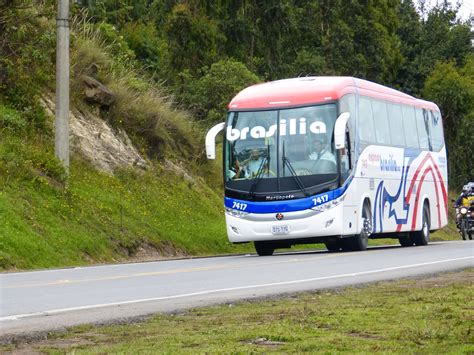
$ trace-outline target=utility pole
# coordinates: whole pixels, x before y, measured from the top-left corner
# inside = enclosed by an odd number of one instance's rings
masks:
[[[69,82],[70,76],[69,72],[70,68],[69,49],[69,0],[58,0],[57,11],[57,41],[56,64],[56,101],[55,124],[55,156],[62,162],[67,173],[69,173]]]

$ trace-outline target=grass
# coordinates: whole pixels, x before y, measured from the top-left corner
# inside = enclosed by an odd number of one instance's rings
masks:
[[[114,353],[251,353],[259,352],[298,353],[409,353],[466,354],[474,352],[472,292],[473,292],[474,268],[463,272],[443,274],[424,279],[384,282],[362,288],[316,291],[284,298],[239,303],[192,310],[181,314],[158,315],[145,322],[105,327],[87,326],[72,328],[66,333],[50,335],[48,340],[36,343],[11,345],[3,350],[38,351],[54,354],[67,353],[83,354]]]
[[[235,247],[228,242],[225,233],[222,198],[199,179],[190,182],[157,165],[146,171],[120,171],[114,176],[98,172],[87,163],[77,157],[72,160],[69,187],[65,189],[50,146],[35,140],[27,142],[22,138],[4,135],[0,145],[0,219],[0,269],[24,269],[58,267],[130,260],[144,253],[151,257],[179,255],[204,255],[244,251],[249,250],[248,246]]]

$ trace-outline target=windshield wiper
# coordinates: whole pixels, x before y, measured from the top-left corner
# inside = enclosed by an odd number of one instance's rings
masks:
[[[263,168],[266,162],[267,163],[269,164],[269,148],[267,145],[267,153],[266,157],[263,158],[261,163],[260,164],[251,186],[249,193],[250,198],[254,200],[254,191],[256,188],[259,182],[262,178],[264,169]]]
[[[304,186],[300,178],[294,169],[289,159],[286,157],[285,152],[285,142],[283,142],[283,151],[282,158],[284,166],[283,167],[286,165],[288,169],[294,178],[299,188],[304,194],[305,196],[309,196],[308,192]]]

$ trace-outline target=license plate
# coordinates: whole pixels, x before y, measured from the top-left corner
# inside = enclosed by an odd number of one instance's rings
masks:
[[[276,226],[272,226],[272,234],[277,235],[282,235],[289,234],[290,230],[289,226],[287,225],[274,225]]]

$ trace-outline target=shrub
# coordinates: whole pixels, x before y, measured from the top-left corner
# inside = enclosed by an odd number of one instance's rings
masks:
[[[230,59],[226,59],[215,63],[208,69],[204,69],[204,74],[199,80],[194,80],[188,72],[182,72],[181,77],[183,86],[190,91],[186,94],[186,89],[182,91],[184,101],[193,108],[199,119],[203,120],[206,125],[210,126],[225,119],[228,104],[234,95],[247,86],[257,83],[261,81],[258,76],[249,70],[243,63]]]
[[[52,19],[47,19],[42,14],[53,10],[50,5],[41,4],[34,6],[28,7],[28,0],[23,5],[18,7],[14,6],[1,9],[0,28],[2,35],[0,39],[0,66],[3,78],[0,88],[0,96],[13,108],[21,112],[28,123],[28,128],[35,128],[47,132],[46,116],[41,106],[39,98],[43,93],[45,88],[49,88],[54,78],[54,67],[55,29]],[[19,121],[13,122],[10,114],[6,119],[10,119],[9,126],[18,128]]]
[[[13,133],[19,133],[25,129],[27,125],[27,121],[26,121],[24,116],[16,110],[2,105],[0,103],[0,129],[5,129]]]

